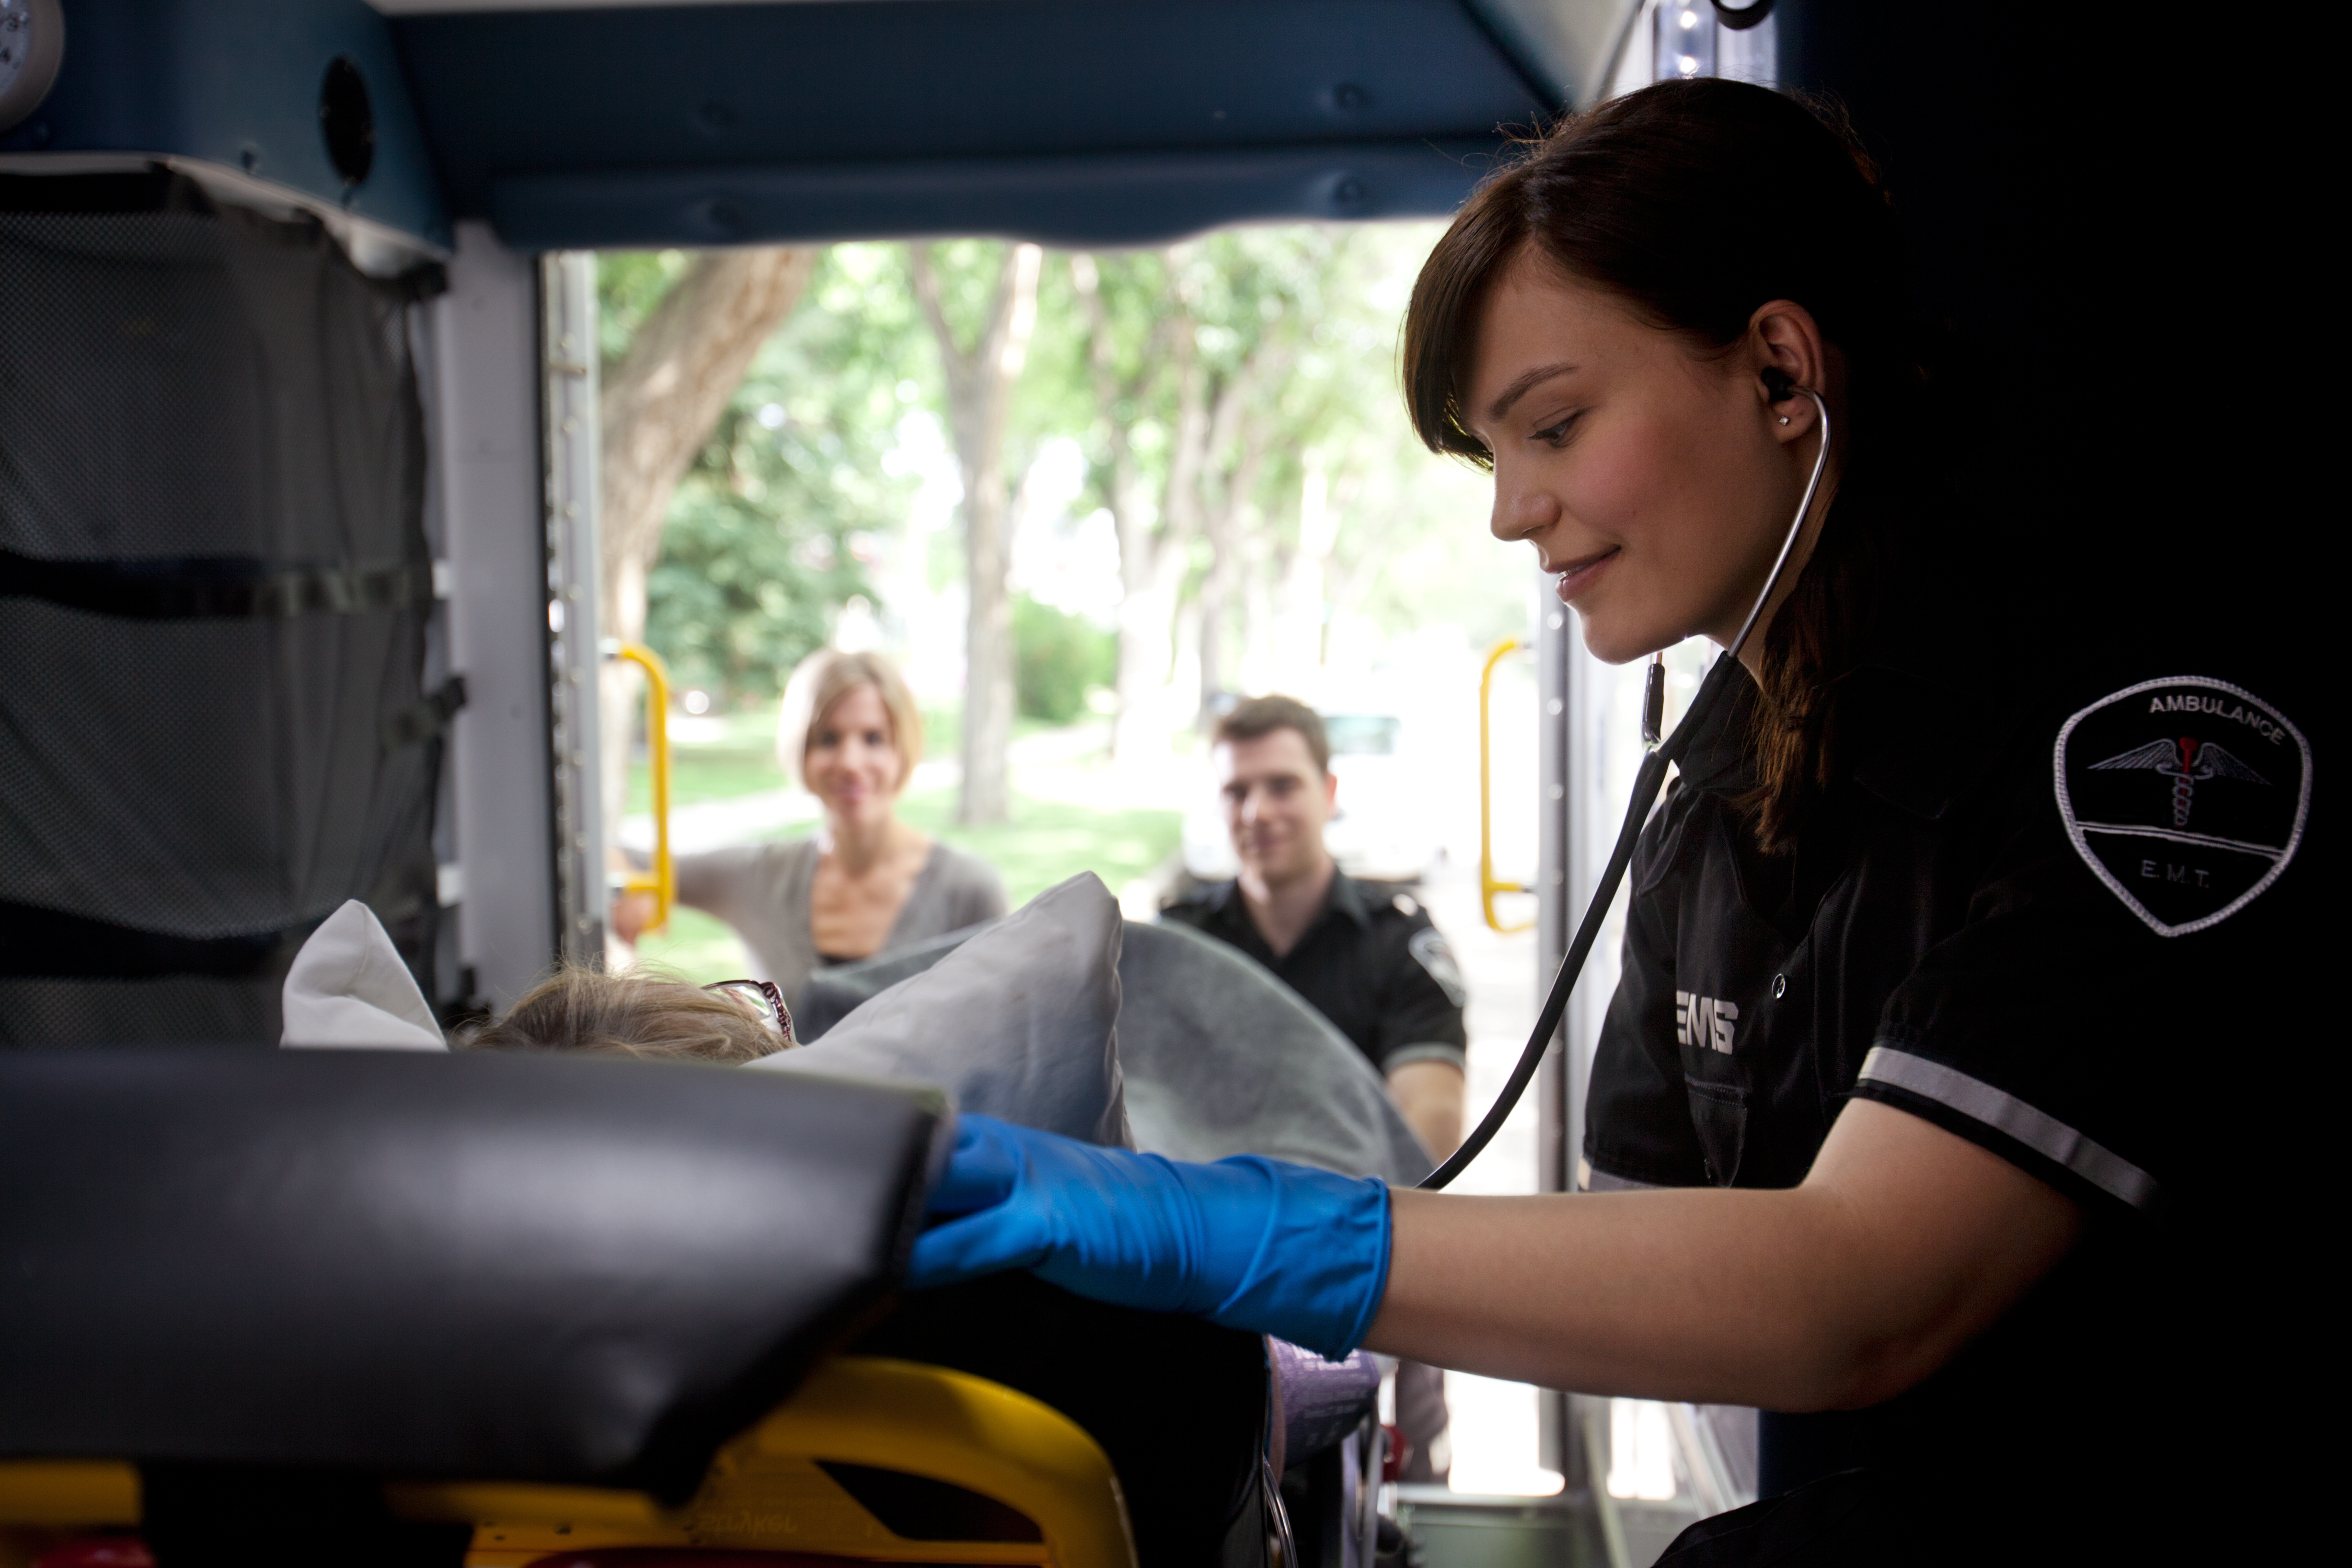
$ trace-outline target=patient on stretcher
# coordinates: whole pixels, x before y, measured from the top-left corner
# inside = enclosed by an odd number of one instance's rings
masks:
[[[705,989],[656,969],[613,975],[567,965],[537,985],[494,1022],[447,1038],[383,929],[365,904],[350,900],[320,924],[297,956],[283,987],[283,1045],[290,1047],[446,1050],[564,1051],[736,1065],[757,1059],[792,1044],[789,1017],[751,981]]]
[[[754,1006],[665,975],[558,971],[494,1022],[457,1041],[457,1049],[635,1057],[677,1074],[704,1066],[933,1085],[961,1109],[1087,1140],[1198,1159],[1255,1152],[1409,1184],[1429,1166],[1362,1055],[1296,997],[1233,951],[1188,931],[1128,924],[1102,882],[1087,874],[1045,892],[1015,913],[890,959],[834,972],[824,998],[803,1000],[808,1042],[793,1048]],[[1061,1411],[1096,1437],[1118,1471],[1144,1568],[1219,1562],[1234,1521],[1251,1537],[1263,1467],[1324,1452],[1365,1412],[1378,1380],[1367,1361],[1300,1369],[1314,1357],[1192,1319],[1106,1308],[1017,1272],[905,1296],[847,1346],[852,1353],[946,1366],[1003,1384]],[[325,922],[288,974],[284,1045],[447,1051],[451,1047],[389,939],[363,905],[351,903]],[[1144,1380],[1166,1377],[1186,1392],[1174,1405],[1138,1396]]]
[[[801,1047],[787,1050],[754,1009],[667,977],[568,972],[544,983],[460,1048],[599,1053],[922,1084],[944,1089],[959,1109],[1084,1140],[1202,1161],[1246,1152],[1409,1185],[1431,1165],[1360,1053],[1292,993],[1230,949],[1183,929],[1123,922],[1116,901],[1097,878],[1083,874],[1041,894],[1013,914],[896,955],[823,973],[798,1007]],[[285,1045],[447,1050],[449,1046],[391,942],[364,906],[353,901],[327,920],[297,960],[285,984]]]
[[[1116,1026],[1121,999],[1118,970],[1122,926],[1116,902],[1097,878],[1084,874],[1040,895],[1019,911],[978,928],[957,951],[872,998],[815,1045],[788,1050],[788,1016],[730,991],[711,992],[664,974],[559,970],[494,1022],[455,1041],[457,1049],[598,1054],[924,1084],[946,1089],[957,1107],[1102,1144],[1134,1147],[1124,1103]],[[285,984],[286,1046],[449,1049],[415,984],[372,912],[354,900],[329,918],[298,957]]]

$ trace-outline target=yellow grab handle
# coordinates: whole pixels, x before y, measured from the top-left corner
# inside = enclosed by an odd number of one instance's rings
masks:
[[[646,929],[658,932],[667,927],[675,900],[676,885],[670,831],[672,760],[667,728],[670,684],[665,663],[651,647],[633,643],[613,646],[613,657],[638,665],[645,671],[647,702],[647,732],[655,843],[651,874],[634,876],[623,885],[625,892],[652,892],[656,900],[656,917]]]
[[[1531,646],[1520,638],[1503,638],[1491,647],[1482,670],[1479,688],[1480,841],[1479,879],[1482,907],[1486,925],[1498,933],[1510,934],[1532,928],[1534,921],[1506,925],[1496,913],[1495,896],[1501,892],[1531,892],[1536,890],[1523,884],[1498,880],[1495,875],[1492,842],[1491,746],[1491,691],[1495,669],[1503,659]]]

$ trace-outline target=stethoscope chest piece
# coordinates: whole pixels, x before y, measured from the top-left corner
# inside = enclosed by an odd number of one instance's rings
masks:
[[[1655,750],[1662,742],[1665,681],[1665,670],[1664,650],[1653,655],[1645,675],[1641,729],[1643,744],[1646,750]]]

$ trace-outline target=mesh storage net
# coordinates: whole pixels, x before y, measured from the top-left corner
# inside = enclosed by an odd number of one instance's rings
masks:
[[[282,970],[304,934],[348,897],[369,901],[426,982],[436,914],[431,825],[442,710],[422,690],[431,565],[423,526],[425,438],[405,321],[421,281],[378,282],[358,273],[319,224],[215,206],[193,183],[161,170],[143,174],[0,177],[0,1042],[47,1044],[142,1039],[275,1041]]]

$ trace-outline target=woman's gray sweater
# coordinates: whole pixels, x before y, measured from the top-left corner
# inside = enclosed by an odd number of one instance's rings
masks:
[[[795,1003],[810,974],[824,962],[814,947],[811,921],[813,882],[821,857],[817,839],[808,838],[786,842],[738,846],[676,858],[677,900],[719,917],[739,932],[761,969]],[[986,862],[934,842],[880,951],[886,952],[953,931],[1007,912],[1006,896],[1000,877]]]

